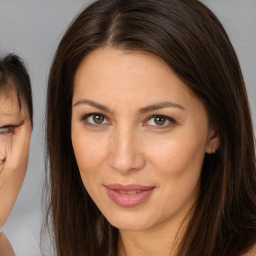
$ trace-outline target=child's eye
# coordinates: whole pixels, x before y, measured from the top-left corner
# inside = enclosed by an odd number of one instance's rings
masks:
[[[109,123],[107,119],[104,115],[96,113],[93,113],[86,115],[81,119],[84,121],[88,124],[91,125],[100,125],[109,124]]]
[[[153,126],[157,128],[162,128],[169,127],[171,125],[176,123],[176,121],[172,118],[167,116],[161,115],[156,115],[149,117],[147,120],[146,125]]]
[[[14,132],[15,126],[3,126],[5,127],[0,127],[0,135],[10,134]]]

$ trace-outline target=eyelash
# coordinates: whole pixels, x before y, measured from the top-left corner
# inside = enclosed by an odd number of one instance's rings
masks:
[[[81,120],[87,125],[94,127],[101,127],[104,125],[109,125],[110,123],[105,115],[98,113],[89,113],[82,117]],[[164,129],[176,124],[176,120],[170,117],[163,115],[150,115],[152,116],[148,117],[144,123],[144,125],[150,121],[152,119],[157,118],[164,119],[164,124],[162,125],[145,125],[151,127],[154,129]],[[105,123],[101,123],[99,124],[90,122],[87,120],[91,117],[97,117],[104,118],[104,122],[106,120],[108,121]],[[169,124],[166,124],[167,123]]]
[[[14,130],[16,127],[17,126],[2,126],[4,127],[0,127],[0,135],[4,135],[13,134]]]
[[[102,126],[107,124],[104,123],[103,125],[102,123],[100,124],[92,123],[87,120],[91,117],[95,117],[97,116],[102,117],[107,120],[107,117],[105,115],[98,113],[90,113],[88,114],[87,114],[80,119],[84,122],[85,122],[85,124],[90,126],[97,127],[102,127]]]
[[[146,119],[146,123],[150,121],[151,119],[160,118],[164,119],[165,120],[163,125],[147,125],[150,126],[154,129],[163,129],[168,128],[173,125],[176,124],[176,120],[168,116],[162,115],[153,115],[151,116]]]

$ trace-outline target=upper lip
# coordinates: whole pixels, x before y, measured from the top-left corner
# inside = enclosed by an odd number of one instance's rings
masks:
[[[153,186],[147,186],[135,184],[124,185],[120,184],[111,184],[109,185],[105,185],[106,188],[111,190],[124,191],[145,191],[150,190],[156,188]]]

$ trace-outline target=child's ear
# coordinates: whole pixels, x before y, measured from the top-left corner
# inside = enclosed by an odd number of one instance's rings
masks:
[[[208,154],[214,154],[219,147],[220,143],[220,140],[219,135],[216,129],[210,128],[208,133],[208,137],[207,141],[206,148],[205,152]]]

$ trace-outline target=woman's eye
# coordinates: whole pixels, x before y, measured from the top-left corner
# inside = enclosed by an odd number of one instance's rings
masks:
[[[7,126],[3,127],[0,127],[0,134],[6,135],[4,134],[9,134],[13,133],[13,132],[15,128],[14,126]]]
[[[175,121],[175,120],[169,117],[162,115],[155,115],[153,116],[152,116],[148,119],[147,124],[147,125],[161,128],[163,127],[167,127],[176,122]]]
[[[97,113],[93,114],[89,114],[82,118],[85,121],[89,124],[94,125],[100,125],[107,124],[108,122],[105,116],[101,114],[96,114]]]

